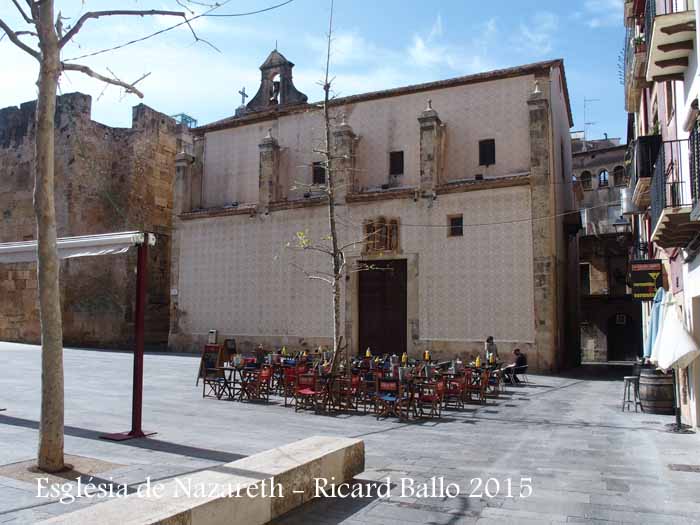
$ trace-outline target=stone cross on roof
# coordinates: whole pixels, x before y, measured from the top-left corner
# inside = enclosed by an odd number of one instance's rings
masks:
[[[245,91],[245,87],[243,87],[238,93],[241,95],[242,99],[241,105],[244,106],[245,104],[245,99],[249,97],[249,96]]]

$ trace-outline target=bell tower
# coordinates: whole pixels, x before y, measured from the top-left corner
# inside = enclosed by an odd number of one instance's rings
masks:
[[[307,103],[307,96],[296,89],[292,80],[292,70],[294,65],[275,49],[269,55],[265,61],[260,67],[261,73],[261,83],[258,92],[246,106],[247,111],[260,111],[286,105]]]

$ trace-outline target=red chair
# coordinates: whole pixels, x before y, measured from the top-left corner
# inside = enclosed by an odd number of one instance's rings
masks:
[[[246,377],[242,384],[243,398],[244,397],[250,400],[263,400],[269,402],[269,398],[271,390],[272,368],[268,366],[266,366],[256,373],[252,372],[246,375]]]
[[[363,406],[363,410],[365,414],[368,412],[368,406],[375,407],[375,398],[377,390],[377,376],[370,373],[362,376],[363,377],[358,376],[359,380],[359,386],[357,394],[357,403],[358,411],[361,402]]]
[[[289,406],[290,402],[289,403],[290,398],[293,402],[295,398],[295,390],[298,376],[300,375],[298,372],[298,368],[294,367],[288,367],[284,368],[283,375],[283,380],[282,391],[284,399],[284,406]]]
[[[464,406],[464,397],[466,389],[466,384],[467,376],[461,376],[448,379],[446,382],[446,388],[443,402],[446,409],[452,406],[457,409],[462,409]]]
[[[377,385],[375,397],[375,410],[377,419],[384,417],[388,417],[392,415],[398,416],[397,410],[397,405],[402,396],[401,385],[398,380],[382,379],[377,379]]]
[[[328,400],[328,409],[341,412],[346,412],[349,410],[354,410],[356,406],[356,396],[354,391],[352,378],[343,377],[339,377],[333,379],[330,385]]]
[[[469,401],[471,401],[473,394],[482,405],[486,402],[486,391],[488,387],[490,374],[488,370],[478,371],[480,370],[472,370],[471,373],[469,382],[466,386]]]
[[[417,387],[418,393],[416,402],[418,411],[421,417],[434,418],[434,417],[441,418],[442,405],[445,392],[445,383],[441,380],[436,381],[429,381],[422,383]]]
[[[310,409],[318,411],[318,404],[322,397],[323,391],[317,387],[317,377],[313,374],[302,374],[297,377],[294,393],[295,405],[295,411]]]

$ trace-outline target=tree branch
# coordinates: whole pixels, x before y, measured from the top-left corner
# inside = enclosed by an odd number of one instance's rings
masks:
[[[88,67],[83,65],[62,63],[61,66],[63,71],[77,71],[111,85],[122,87],[128,93],[136,94],[139,98],[143,98],[143,93],[136,88],[135,85],[142,80],[147,77],[150,73],[144,75],[132,83],[128,83],[116,78],[112,78],[106,77],[94,71]]]
[[[296,263],[290,262],[289,264],[303,273],[308,279],[315,280],[320,280],[328,284],[333,285],[333,280],[318,275],[312,274]]]
[[[28,16],[24,10],[19,4],[17,0],[12,0],[13,3],[17,9],[20,13],[25,22],[29,24],[34,24],[34,20],[29,16]]]
[[[187,20],[186,13],[179,11],[153,10],[109,10],[105,11],[98,11],[88,12],[81,16],[76,23],[59,41],[59,48],[61,48],[73,38],[81,29],[85,22],[91,19],[96,19],[107,16],[154,16],[158,15],[167,16],[176,16]]]
[[[94,56],[113,51],[144,41],[182,26],[202,17],[240,17],[253,15],[269,11],[280,8],[294,1],[295,0],[287,0],[272,6],[252,11],[237,13],[215,14],[211,14],[211,12],[228,4],[232,0],[226,0],[215,4],[208,10],[201,14],[188,18],[181,22],[142,37],[131,40],[122,44],[77,56],[65,59],[67,61],[72,61]],[[209,42],[204,42],[210,45]]]
[[[40,59],[40,53],[36,50],[24,43],[19,39],[18,34],[11,30],[9,26],[0,18],[0,29],[2,29],[8,37],[12,43],[14,43],[17,47],[21,49],[38,60]]]

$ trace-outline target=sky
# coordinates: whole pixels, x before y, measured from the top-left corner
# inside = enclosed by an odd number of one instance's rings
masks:
[[[342,96],[448,78],[556,58],[564,58],[574,120],[574,130],[582,130],[587,121],[587,138],[600,138],[605,134],[625,140],[626,120],[619,65],[624,39],[622,0],[432,0],[335,0],[331,65],[335,95]],[[93,119],[109,125],[128,127],[131,121],[131,107],[141,102],[167,114],[185,113],[197,119],[200,125],[230,116],[241,103],[240,88],[254,96],[260,82],[259,66],[275,47],[295,64],[294,83],[312,101],[320,99],[331,0],[294,0],[287,5],[260,14],[238,17],[201,17],[191,23],[201,42],[196,42],[186,25],[121,49],[74,61],[89,66],[102,74],[131,82],[148,74],[137,86],[144,92],[143,100],[75,72],[63,74],[59,89],[64,93],[79,91],[93,95]],[[63,61],[124,43],[169,27],[177,22],[173,17],[121,17],[88,20],[73,42],[63,48]],[[0,42],[0,109],[36,98],[37,62],[4,38]],[[176,0],[58,0],[65,26],[71,25],[83,12],[110,9],[156,9],[183,10]],[[231,0],[210,14],[234,14],[272,6],[284,0]],[[0,5],[0,18],[17,30],[28,29],[9,0]],[[190,6],[199,14],[205,9],[194,2]],[[584,118],[584,99],[591,99]]]

